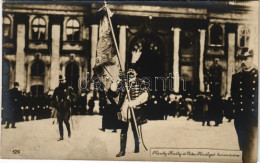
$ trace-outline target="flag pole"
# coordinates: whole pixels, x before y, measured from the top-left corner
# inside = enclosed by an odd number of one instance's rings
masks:
[[[107,4],[105,0],[104,2],[104,6],[106,9],[108,17],[109,23],[111,30],[112,35],[115,45],[117,53],[118,60],[119,62],[121,72],[122,70],[122,66],[120,60],[119,53],[120,55],[119,50],[117,44],[117,42],[115,38],[115,35],[113,29],[112,23],[107,9]],[[136,117],[135,119],[135,114],[132,107],[130,107],[130,108],[132,115],[134,123],[138,138],[140,144],[140,133],[137,126]],[[126,81],[125,84],[124,84],[126,88],[127,96],[128,101],[131,102],[129,91]]]

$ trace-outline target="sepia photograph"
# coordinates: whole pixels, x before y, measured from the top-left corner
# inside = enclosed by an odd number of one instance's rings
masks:
[[[258,162],[258,83],[259,47],[259,1],[241,1],[237,0],[219,1],[178,0],[144,1],[105,0],[101,1],[81,0],[6,0],[2,2],[1,85],[1,134],[0,159],[69,160],[130,161],[192,162],[219,162],[252,163]]]

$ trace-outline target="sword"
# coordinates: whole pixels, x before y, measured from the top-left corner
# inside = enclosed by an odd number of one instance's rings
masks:
[[[70,107],[70,111],[71,119],[72,129],[74,130],[73,120],[72,117],[72,112]]]
[[[139,127],[138,129],[137,124],[135,114],[133,110],[133,107],[130,107],[130,110],[132,114],[132,116],[134,123],[138,138],[139,142],[140,145],[140,136]],[[125,86],[127,94],[127,98],[130,103],[131,101],[128,87],[126,82],[125,81]]]

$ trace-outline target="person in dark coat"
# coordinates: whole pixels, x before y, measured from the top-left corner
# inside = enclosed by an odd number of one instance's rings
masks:
[[[167,120],[168,115],[170,115],[170,104],[171,102],[167,94],[164,98],[163,105],[164,119],[165,120]]]
[[[209,104],[211,103],[211,99],[210,97],[206,95],[207,96],[202,97],[201,105],[202,107],[202,126],[206,125],[205,124],[205,122],[207,122],[207,126],[211,126],[210,123],[210,117],[211,119],[209,112],[210,114],[209,109]]]
[[[187,116],[187,109],[186,104],[185,97],[183,97],[179,99],[179,105],[177,106],[179,106],[176,113],[177,118],[181,117],[182,116]]]
[[[1,110],[2,112],[1,117],[2,115],[1,119],[2,117],[1,125],[5,125],[6,121],[7,121],[6,118],[7,103],[3,101],[7,101],[7,90],[4,91],[2,91],[2,106]]]
[[[88,102],[89,111],[88,109],[88,111],[89,115],[93,115],[94,113],[93,112],[95,105],[95,100],[92,96],[91,98]]]
[[[79,109],[80,115],[85,115],[86,113],[86,102],[87,102],[86,98],[86,94],[85,93],[81,93],[81,95],[82,96],[78,97],[77,104],[77,108]]]
[[[68,136],[70,139],[71,135],[70,125],[69,121],[71,112],[71,102],[75,97],[76,96],[73,92],[73,90],[71,86],[70,88],[67,84],[65,78],[64,80],[61,74],[59,77],[59,85],[54,91],[54,95],[53,93],[52,99],[54,106],[57,110],[57,120],[59,124],[59,128],[60,138],[57,140],[59,141],[63,140],[63,121],[65,124],[68,132]]]
[[[210,67],[209,74],[209,85],[211,97],[211,101],[212,105],[209,105],[209,111],[211,114],[211,115],[215,122],[215,125],[213,126],[218,126],[221,122],[222,121],[221,116],[222,111],[221,108],[221,92],[222,74],[223,69],[219,64],[219,59],[215,57],[213,66]]]
[[[241,70],[232,76],[231,92],[231,96],[233,100],[235,109],[235,114],[234,123],[238,138],[239,146],[242,151],[242,158],[243,162],[257,162],[257,156],[258,122],[258,70],[252,66],[253,60],[253,50],[248,51],[248,49],[243,49],[241,55],[238,56],[241,60]]]
[[[232,119],[234,119],[234,111],[235,113],[234,108],[233,102],[231,97],[227,98],[229,99],[223,101],[224,114],[225,116],[228,120],[228,122],[231,122]]]
[[[175,117],[177,113],[177,111],[179,107],[179,101],[176,95],[173,100],[172,102],[171,100],[171,104],[170,107],[172,116]]]
[[[9,128],[9,125],[12,124],[11,128],[16,128],[15,125],[15,123],[17,119],[17,114],[20,107],[21,93],[18,89],[19,85],[19,83],[17,82],[14,83],[14,88],[11,89],[7,91],[7,103],[6,112],[7,124],[5,128]]]
[[[102,128],[99,130],[104,131],[106,130],[104,129],[113,129],[112,133],[113,132],[117,132],[116,130],[120,127],[119,125],[119,121],[117,115],[118,110],[119,112],[118,106],[115,100],[114,99],[117,95],[109,89],[107,93],[102,95],[105,96],[102,101],[103,102],[102,107],[103,105],[102,116]],[[104,90],[103,93],[105,93]]]

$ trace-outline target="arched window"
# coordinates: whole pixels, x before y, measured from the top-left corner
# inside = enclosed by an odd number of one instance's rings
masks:
[[[9,18],[6,16],[4,16],[3,19],[3,37],[6,38],[10,38],[11,25],[11,21],[10,18]]]
[[[67,41],[79,41],[80,33],[80,25],[78,20],[74,19],[70,19],[70,21],[69,19],[66,25],[66,29]]]
[[[31,75],[34,76],[43,76],[45,72],[45,69],[44,62],[40,60],[37,60],[32,64],[31,69]]]
[[[40,17],[35,17],[37,18],[33,19],[32,24],[32,39],[35,40],[45,40],[46,30],[46,23],[44,19]]]
[[[247,27],[242,27],[239,32],[238,41],[239,41],[238,43],[240,47],[248,47],[249,45],[250,33],[250,29]]]
[[[214,46],[215,45],[222,45],[223,43],[223,27],[222,29],[221,25],[216,24],[214,25],[210,28],[210,44]]]

